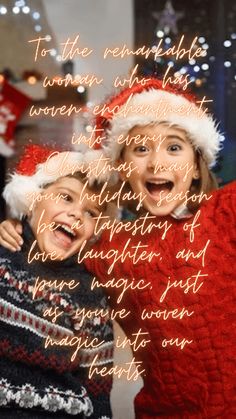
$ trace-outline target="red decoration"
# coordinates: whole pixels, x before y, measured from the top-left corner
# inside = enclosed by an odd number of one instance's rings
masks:
[[[30,98],[25,95],[5,80],[0,84],[0,154],[6,156],[10,156],[13,152],[15,143],[14,140],[14,133],[16,125],[22,114],[30,102]]]

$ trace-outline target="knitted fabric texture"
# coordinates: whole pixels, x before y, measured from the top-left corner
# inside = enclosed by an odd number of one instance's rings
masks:
[[[47,262],[43,263],[38,261],[28,264],[27,259],[29,248],[34,239],[30,227],[25,222],[24,229],[24,246],[22,251],[14,254],[0,248],[0,404],[0,417],[16,418],[16,411],[20,410],[19,417],[65,418],[72,415],[79,418],[111,418],[111,412],[109,399],[112,382],[111,377],[100,378],[94,375],[88,380],[88,371],[95,355],[99,358],[99,365],[112,366],[113,348],[113,334],[112,325],[108,314],[105,318],[98,315],[85,320],[78,325],[79,319],[74,319],[76,310],[84,310],[106,309],[107,305],[103,292],[99,290],[91,291],[91,277],[82,264],[78,265],[76,257],[60,262]],[[60,346],[50,345],[45,349],[45,343],[47,336],[57,342],[77,336],[84,340],[97,338],[97,342],[103,342],[98,348],[94,349],[83,347],[74,355],[75,360],[71,360],[77,346]],[[73,279],[78,285],[73,290],[66,286],[61,290],[46,287],[36,292],[34,298],[32,294],[37,278],[41,280],[62,280],[67,284]],[[47,309],[53,309],[56,307],[64,313],[53,323],[49,317],[43,315]]]
[[[236,361],[235,353],[236,331],[236,310],[235,251],[236,247],[235,222],[236,183],[232,183],[224,188],[214,192],[211,198],[203,203],[195,223],[194,236],[190,236],[190,224],[194,218],[177,220],[170,217],[165,220],[172,224],[164,239],[160,236],[164,233],[158,228],[153,228],[150,233],[132,235],[126,232],[115,235],[110,243],[108,235],[104,235],[103,240],[96,245],[96,250],[106,252],[111,248],[118,249],[121,254],[128,239],[131,238],[129,252],[139,241],[148,248],[141,248],[140,253],[144,250],[161,254],[148,261],[139,260],[135,265],[130,258],[126,257],[123,263],[117,263],[109,276],[107,272],[113,261],[112,258],[101,261],[94,259],[87,260],[87,267],[98,275],[101,281],[106,281],[110,278],[126,278],[138,280],[143,279],[152,285],[144,289],[136,289],[130,292],[126,291],[126,296],[119,305],[131,311],[130,315],[121,323],[125,331],[129,336],[140,328],[149,333],[150,342],[139,355],[145,369],[144,386],[136,397],[135,402],[136,418],[145,419],[161,417],[185,419],[194,418],[236,418],[236,387],[235,383]],[[119,290],[112,287],[111,294],[115,306]],[[189,342],[180,347],[184,339]],[[149,318],[144,315],[148,312],[152,314]]]

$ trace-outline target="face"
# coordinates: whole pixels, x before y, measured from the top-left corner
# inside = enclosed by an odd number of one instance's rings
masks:
[[[65,259],[78,252],[81,246],[85,240],[89,240],[92,236],[94,231],[96,221],[95,217],[99,217],[100,211],[97,198],[94,202],[91,198],[93,194],[89,189],[85,189],[83,195],[83,199],[81,199],[81,193],[84,186],[82,182],[74,178],[64,177],[43,190],[35,204],[30,221],[31,226],[41,251],[47,254],[56,251],[56,255],[61,259]]]
[[[184,131],[177,128],[170,128],[163,124],[138,127],[134,127],[129,133],[130,144],[125,146],[122,155],[122,160],[128,163],[132,162],[136,168],[127,180],[132,190],[136,193],[142,193],[145,198],[143,202],[143,207],[153,215],[160,216],[164,216],[173,212],[183,201],[186,192],[190,189],[193,178],[198,178],[198,171],[193,148],[188,140]],[[123,180],[126,174],[121,174]]]

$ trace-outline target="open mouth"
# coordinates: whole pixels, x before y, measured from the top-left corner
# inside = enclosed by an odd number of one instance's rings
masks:
[[[77,237],[76,233],[67,225],[65,224],[58,224],[57,228],[53,232],[57,240],[61,246],[65,248],[69,248],[74,241]]]
[[[145,184],[145,186],[150,195],[154,196],[154,198],[157,194],[159,197],[160,192],[165,192],[167,193],[171,191],[174,185],[175,184],[171,181],[165,180],[164,179],[162,180],[152,179],[154,180],[147,181]]]

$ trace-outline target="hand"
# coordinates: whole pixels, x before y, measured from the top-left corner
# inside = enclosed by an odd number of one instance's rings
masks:
[[[23,240],[21,236],[22,232],[22,227],[21,223],[17,220],[11,219],[3,221],[0,225],[0,245],[1,245],[9,250],[13,252],[21,250],[21,247],[23,243]]]

